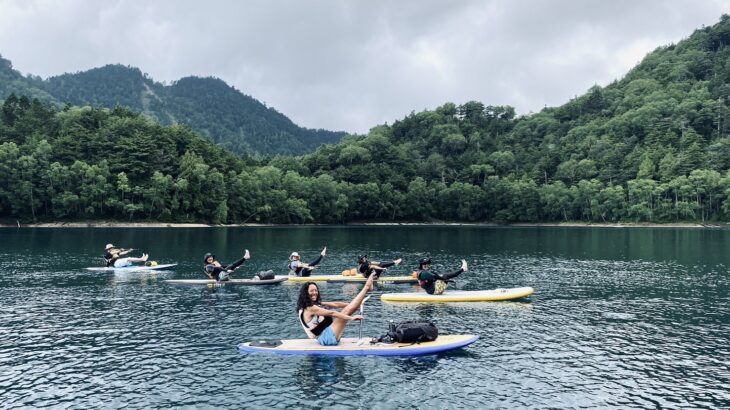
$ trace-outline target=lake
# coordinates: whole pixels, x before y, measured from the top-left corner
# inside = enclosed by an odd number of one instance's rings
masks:
[[[395,408],[636,407],[713,408],[730,407],[730,230],[679,228],[604,228],[435,226],[172,228],[2,228],[0,237],[0,407],[107,408]],[[466,258],[470,267],[451,288],[470,290],[532,286],[536,292],[527,300],[516,302],[444,304],[383,304],[378,297],[381,293],[415,291],[414,285],[379,285],[364,309],[363,335],[378,336],[386,332],[388,320],[431,319],[442,334],[473,333],[481,338],[466,349],[431,356],[404,358],[362,357],[320,358],[238,353],[236,344],[256,338],[305,338],[295,314],[298,285],[213,288],[167,285],[163,279],[202,278],[202,256],[210,251],[229,264],[249,249],[253,259],[235,274],[242,279],[269,268],[284,275],[289,254],[296,249],[306,262],[315,258],[325,244],[329,252],[317,274],[336,273],[355,266],[357,256],[365,252],[373,261],[401,257],[405,262],[388,274],[409,274],[424,255],[434,259],[434,271],[454,270]],[[88,271],[85,267],[100,266],[105,243],[139,249],[160,263],[179,263],[175,271],[155,273],[103,273]],[[362,288],[354,284],[323,284],[323,300],[349,300]],[[357,337],[360,324],[352,323],[344,336]]]

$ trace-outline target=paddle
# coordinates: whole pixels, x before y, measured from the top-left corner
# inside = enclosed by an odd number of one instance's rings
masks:
[[[364,319],[364,318],[363,313],[363,309],[365,302],[369,299],[371,295],[367,295],[363,300],[360,306],[360,315],[363,316],[363,319],[360,320],[359,337],[358,345],[362,345],[363,344],[362,337],[362,323]]]

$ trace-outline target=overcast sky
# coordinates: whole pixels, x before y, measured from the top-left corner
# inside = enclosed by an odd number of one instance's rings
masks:
[[[0,55],[12,61],[16,70],[45,77],[117,63],[138,67],[155,80],[170,82],[189,75],[219,77],[239,90],[277,109],[301,126],[364,133],[376,125],[401,119],[412,111],[436,108],[444,103],[477,100],[489,105],[512,105],[520,115],[561,104],[596,84],[603,85],[620,78],[654,48],[682,40],[698,28],[715,24],[723,13],[730,13],[730,0],[542,0],[525,1],[411,0],[326,0],[253,1],[109,0],[0,0]]]

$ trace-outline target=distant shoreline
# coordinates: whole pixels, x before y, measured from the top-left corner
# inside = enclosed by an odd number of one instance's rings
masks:
[[[186,223],[136,222],[124,222],[94,221],[92,222],[60,222],[25,224],[18,224],[0,223],[0,228],[135,228],[205,228],[228,227],[294,227],[339,226],[343,227],[352,226],[470,226],[493,227],[573,227],[596,228],[729,228],[730,224],[726,223],[701,224],[697,223],[669,223],[665,224],[653,223],[594,223],[574,222],[552,223],[516,223],[508,224],[486,223],[471,223],[449,222],[427,223],[399,222],[377,223],[321,224],[220,224]]]

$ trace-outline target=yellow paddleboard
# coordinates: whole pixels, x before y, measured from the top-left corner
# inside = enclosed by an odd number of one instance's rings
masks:
[[[446,290],[442,295],[430,295],[424,292],[406,293],[388,293],[381,295],[381,300],[387,302],[430,302],[434,303],[453,302],[472,302],[495,301],[503,301],[521,298],[531,295],[535,290],[531,287],[520,287],[522,288],[499,289],[476,291],[454,291]]]

